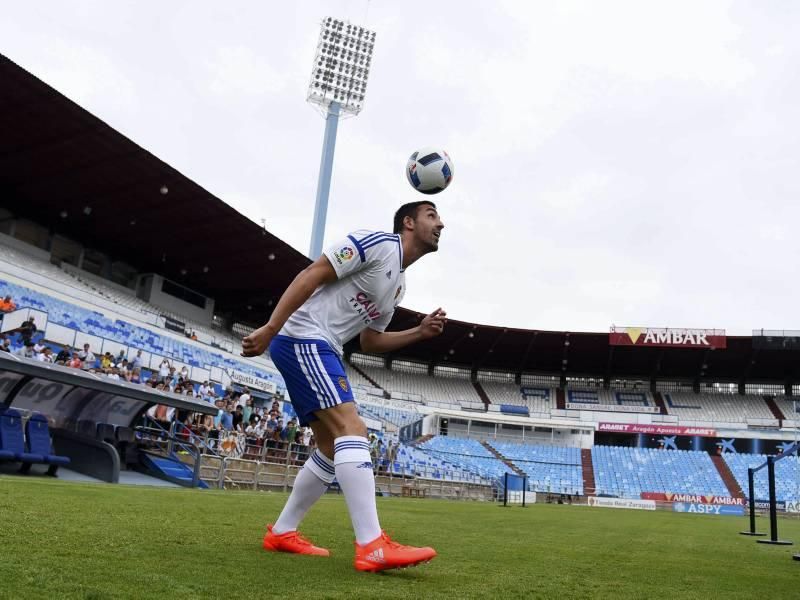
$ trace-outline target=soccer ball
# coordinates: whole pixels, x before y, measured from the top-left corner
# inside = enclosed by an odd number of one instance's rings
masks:
[[[427,147],[414,152],[409,158],[406,169],[406,175],[409,182],[415,190],[425,194],[436,194],[446,189],[452,180],[454,169],[452,161],[446,151],[433,147]]]

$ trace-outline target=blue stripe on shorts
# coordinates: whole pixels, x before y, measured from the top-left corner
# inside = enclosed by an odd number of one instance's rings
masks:
[[[270,356],[283,377],[293,406],[298,416],[300,425],[305,426],[317,419],[313,412],[334,407],[345,402],[352,402],[354,399],[351,387],[340,358],[327,342],[317,339],[299,339],[277,334],[273,339],[269,348]]]

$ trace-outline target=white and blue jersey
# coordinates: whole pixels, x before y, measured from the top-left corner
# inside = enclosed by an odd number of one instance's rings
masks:
[[[352,233],[328,247],[324,252],[337,274],[337,281],[321,286],[288,320],[270,346],[270,355],[283,376],[293,405],[303,425],[314,419],[312,412],[354,399],[340,358],[343,345],[367,327],[384,332],[405,292],[402,243],[398,234],[360,230]]]

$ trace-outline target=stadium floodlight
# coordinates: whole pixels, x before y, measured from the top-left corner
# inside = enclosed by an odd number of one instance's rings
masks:
[[[308,90],[307,101],[321,109],[326,118],[326,122],[318,184],[309,256],[313,261],[321,255],[322,248],[338,123],[340,115],[356,116],[363,108],[375,41],[375,31],[327,16],[322,22],[317,49]]]

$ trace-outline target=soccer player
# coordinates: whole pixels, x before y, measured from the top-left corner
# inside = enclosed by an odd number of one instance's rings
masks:
[[[399,332],[384,332],[405,293],[405,269],[427,253],[437,251],[443,224],[432,201],[420,201],[402,205],[395,214],[393,233],[356,231],[328,247],[320,258],[298,274],[283,294],[268,322],[242,340],[243,356],[259,356],[269,347],[271,358],[282,375],[301,426],[311,425],[318,446],[297,475],[290,497],[275,524],[268,526],[263,545],[266,550],[329,556],[328,549],[317,547],[296,531],[301,520],[335,478],[343,491],[355,534],[355,569],[373,572],[418,564],[437,556],[432,547],[416,548],[395,543],[381,530],[376,509],[374,476],[365,423],[358,415],[353,394],[341,360],[342,346],[359,333],[362,350],[378,353],[389,352],[441,334],[447,315],[440,307],[423,318],[419,326]]]

